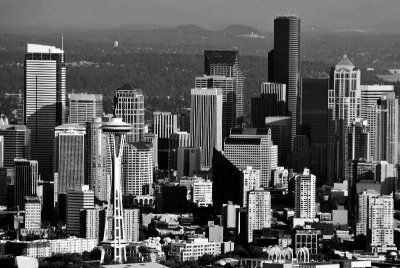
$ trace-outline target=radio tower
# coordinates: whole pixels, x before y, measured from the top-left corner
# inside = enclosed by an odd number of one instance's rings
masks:
[[[106,135],[109,159],[111,159],[111,190],[108,199],[108,204],[105,228],[104,237],[101,244],[103,248],[101,261],[103,262],[105,254],[111,256],[115,262],[124,263],[126,260],[126,247],[127,243],[125,239],[125,231],[123,221],[122,191],[121,184],[121,165],[123,152],[123,148],[125,141],[125,134],[131,131],[131,125],[122,121],[122,118],[116,118],[114,117],[108,122],[103,123],[102,130],[105,135]]]

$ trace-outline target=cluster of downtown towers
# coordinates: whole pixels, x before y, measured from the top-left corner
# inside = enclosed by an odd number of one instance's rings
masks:
[[[360,86],[360,72],[345,55],[331,71],[329,79],[308,79],[300,77],[300,19],[293,15],[276,17],[274,24],[274,49],[268,53],[268,82],[262,83],[260,96],[251,100],[251,128],[244,128],[244,78],[241,70],[237,51],[208,50],[204,52],[204,75],[195,79],[195,86],[191,91],[191,107],[189,116],[180,115],[180,128],[188,132],[188,142],[184,145],[200,149],[200,166],[204,170],[219,164],[212,158],[221,151],[229,161],[247,163],[246,151],[236,151],[242,145],[258,143],[254,137],[269,136],[268,156],[260,161],[267,161],[268,168],[261,168],[260,185],[265,188],[273,187],[272,174],[278,167],[292,168],[297,173],[307,167],[317,176],[319,185],[348,180],[351,189],[354,166],[359,162],[385,161],[397,165],[398,153],[398,101],[391,86]],[[55,131],[71,116],[66,110],[66,77],[64,51],[54,47],[29,45],[25,58],[25,98],[20,112],[23,123],[30,131],[30,158],[37,161],[39,174],[42,180],[51,181],[55,178],[54,174],[64,168],[69,170],[69,177],[64,178],[62,174],[57,174],[57,193],[61,194],[77,185],[88,184],[100,200],[108,200],[110,184],[106,176],[101,175],[102,170],[107,170],[107,152],[97,148],[102,122],[94,120],[87,122],[85,143],[80,144],[85,150],[85,160],[83,166],[72,166],[79,160],[71,157],[64,167],[54,165],[55,149]],[[171,114],[155,113],[153,131],[157,136],[151,136],[145,130],[143,94],[138,90],[118,89],[115,96],[114,115],[132,126],[127,136],[127,142],[139,150],[155,137],[158,141],[159,169],[162,164],[162,151],[168,147],[164,141],[171,136]],[[218,206],[228,201],[223,199],[224,194],[219,190]],[[225,178],[223,184],[229,183],[229,178]],[[137,185],[141,190],[144,185]]]

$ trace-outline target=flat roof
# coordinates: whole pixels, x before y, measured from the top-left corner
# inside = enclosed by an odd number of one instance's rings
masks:
[[[27,44],[27,53],[49,53],[60,54],[64,53],[64,51],[54,46],[43,45],[37,44]]]

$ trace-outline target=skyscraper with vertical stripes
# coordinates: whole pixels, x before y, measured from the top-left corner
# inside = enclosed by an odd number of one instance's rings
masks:
[[[137,142],[142,141],[143,137],[144,129],[144,97],[140,90],[134,89],[122,88],[117,90],[114,99],[114,115],[123,119],[124,122],[131,124],[132,129],[131,133],[127,133],[127,140],[130,141]]]
[[[63,124],[65,119],[66,87],[66,75],[64,51],[53,46],[28,44],[25,56],[25,94],[24,123],[31,131],[31,157],[38,161],[39,172],[44,180],[48,180],[52,179],[53,173],[52,166],[54,131],[54,127]]]
[[[211,167],[213,154],[213,148],[221,152],[222,148],[222,89],[210,89],[204,88],[200,89],[196,88],[191,90],[191,111],[190,132],[192,144],[195,147],[201,147],[201,166],[207,168]]]
[[[300,20],[294,13],[289,15],[276,17],[274,21],[274,50],[268,54],[268,56],[269,77],[270,82],[286,84],[287,94],[287,115],[292,117],[291,126],[291,142],[292,146],[300,121],[299,104],[300,74]]]
[[[83,125],[73,124],[65,124],[67,125],[62,125],[55,128],[55,146],[54,150],[55,154],[54,158],[55,162],[54,170],[58,173],[58,179],[57,183],[58,187],[57,192],[59,194],[66,194],[67,190],[71,189],[75,189],[75,187],[84,184],[84,171],[85,139],[86,129]]]

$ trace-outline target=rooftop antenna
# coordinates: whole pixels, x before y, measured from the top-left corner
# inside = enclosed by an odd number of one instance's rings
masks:
[[[64,40],[63,35],[62,33],[62,39],[61,50],[63,50],[63,44]]]

